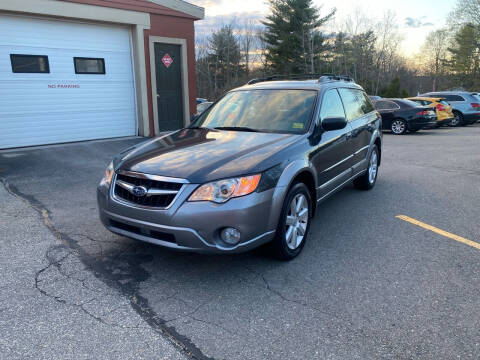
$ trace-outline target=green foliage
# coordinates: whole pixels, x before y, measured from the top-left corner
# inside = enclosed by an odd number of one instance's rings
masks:
[[[381,90],[380,95],[381,96],[385,98],[404,98],[409,96],[408,92],[404,89],[401,89],[401,87],[400,80],[398,76],[396,76],[387,87]]]
[[[273,72],[284,74],[291,74],[315,72],[315,62],[318,61],[325,46],[324,44],[325,38],[317,29],[333,17],[335,10],[331,11],[327,16],[320,17],[319,10],[313,6],[312,0],[269,0],[271,14],[266,17],[266,21],[261,22],[267,27],[261,39],[266,43],[266,53],[265,58],[267,65],[271,68]]]
[[[452,71],[465,87],[472,90],[480,84],[480,28],[472,24],[466,24],[459,29],[455,34],[452,46],[449,50],[451,54],[451,59],[449,62],[449,66]]]

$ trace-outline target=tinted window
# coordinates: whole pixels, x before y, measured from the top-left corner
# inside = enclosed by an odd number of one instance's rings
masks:
[[[49,67],[48,56],[40,55],[32,55],[14,54],[10,54],[12,69],[13,73],[49,73],[50,71]]]
[[[409,100],[401,99],[403,100],[395,100],[397,104],[404,105],[406,107],[418,107],[419,104],[413,101]]]
[[[462,96],[450,94],[429,94],[429,97],[436,97],[443,98],[448,101],[465,101],[465,100]]]
[[[105,63],[103,58],[86,58],[74,57],[75,74],[105,74]]]
[[[222,127],[245,127],[266,132],[296,133],[297,134],[304,133],[308,130],[312,117],[317,95],[317,91],[304,90],[245,90],[230,92],[213,106],[203,113],[193,126],[213,128]]]
[[[367,114],[375,110],[375,109],[370,99],[364,92],[360,91],[358,91],[363,99],[362,104],[362,109],[365,114]]]
[[[323,98],[321,111],[320,116],[321,119],[332,117],[339,117],[346,118],[345,113],[342,102],[337,90],[330,90],[325,93]]]
[[[399,106],[396,104],[390,101],[377,101],[375,104],[375,108],[378,110],[392,110],[399,109]]]
[[[364,104],[364,100],[363,93],[357,90],[344,88],[340,88],[339,91],[342,99],[346,114],[348,120],[351,121],[360,117],[364,115],[365,113],[363,108]]]

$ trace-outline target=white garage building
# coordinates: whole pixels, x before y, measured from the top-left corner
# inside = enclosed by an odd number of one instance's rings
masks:
[[[8,52],[8,56],[0,56],[0,148],[4,148],[125,136],[137,135],[134,77],[132,63],[131,41],[128,29],[114,26],[72,23],[50,20],[0,16],[0,36],[1,52]],[[24,54],[41,54],[28,56]]]
[[[180,0],[133,0],[129,2],[114,0],[71,0],[67,1],[47,0],[1,0],[0,5],[0,149],[139,135],[152,136],[162,130],[161,126],[180,127],[191,117],[189,109],[195,100],[193,22],[203,17],[203,10]],[[171,114],[159,114],[160,100],[167,89],[161,87],[171,78],[176,79],[177,98],[173,98],[178,109],[173,109]],[[170,126],[160,115],[170,118],[172,113],[178,117]],[[174,66],[165,66],[161,59],[168,55]]]

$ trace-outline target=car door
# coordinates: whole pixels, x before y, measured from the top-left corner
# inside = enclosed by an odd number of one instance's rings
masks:
[[[361,89],[341,88],[339,92],[344,105],[349,122],[351,126],[351,135],[349,139],[351,150],[354,156],[351,162],[354,174],[364,169],[372,135],[375,129],[375,123],[379,118],[371,102],[365,93]]]
[[[341,117],[346,118],[344,107],[337,89],[330,89],[325,92],[322,99],[321,107],[319,117],[317,120],[317,126],[319,129],[319,136],[314,137],[312,151],[310,155],[311,160],[317,172],[317,179],[319,186],[317,193],[318,197],[321,198],[327,195],[351,177],[351,163],[350,163],[352,152],[348,144],[348,135],[351,130],[349,123],[344,129],[329,131],[323,131],[321,128],[321,123],[323,119],[331,117]]]

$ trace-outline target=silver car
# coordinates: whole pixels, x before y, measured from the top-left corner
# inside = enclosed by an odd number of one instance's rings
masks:
[[[472,93],[464,91],[444,91],[442,92],[432,92],[420,95],[419,96],[425,97],[444,98],[447,102],[451,104],[453,108],[454,118],[451,123],[451,126],[463,126],[473,124],[480,120],[480,100],[476,93]]]
[[[97,195],[101,221],[112,232],[132,238],[179,250],[202,252],[231,253],[243,252],[269,242],[274,253],[281,259],[291,259],[298,255],[305,245],[311,222],[319,203],[352,181],[358,189],[371,190],[376,183],[382,148],[381,119],[362,88],[346,77],[325,76],[319,79],[304,81],[269,81],[257,80],[248,85],[230,92],[204,112],[191,126],[137,145],[118,154],[108,168],[98,188]]]

